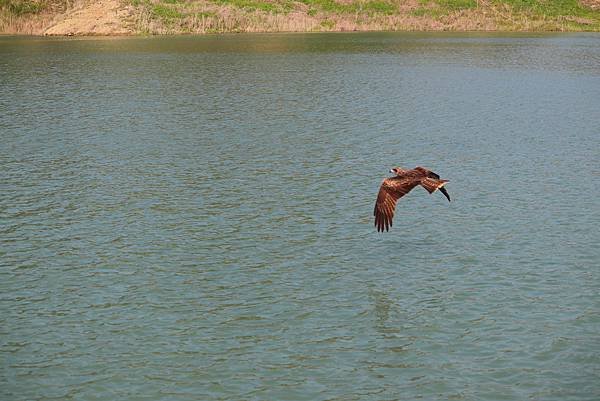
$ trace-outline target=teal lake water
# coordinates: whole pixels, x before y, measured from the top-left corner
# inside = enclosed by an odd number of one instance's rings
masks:
[[[600,38],[598,34],[540,35],[411,34],[353,34],[234,35],[166,38],[64,39],[0,37],[0,400],[39,400],[543,400],[600,400]],[[379,184],[393,166],[411,167],[423,164],[447,179],[452,202],[418,187],[399,202],[393,229],[382,235],[373,226],[373,207]]]

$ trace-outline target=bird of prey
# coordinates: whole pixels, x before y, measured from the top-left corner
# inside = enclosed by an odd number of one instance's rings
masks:
[[[419,184],[426,189],[430,194],[439,189],[442,194],[450,201],[450,197],[444,186],[449,181],[441,179],[439,175],[423,167],[419,167],[409,170],[405,170],[399,167],[395,167],[390,170],[395,176],[384,179],[380,187],[374,209],[375,225],[378,231],[388,230],[391,226],[397,200],[408,193]]]

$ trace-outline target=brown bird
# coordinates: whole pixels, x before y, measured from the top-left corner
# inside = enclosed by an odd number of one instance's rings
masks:
[[[442,194],[450,201],[450,197],[444,186],[449,181],[440,179],[439,175],[423,167],[417,167],[411,170],[405,170],[399,167],[391,168],[390,172],[395,174],[395,176],[384,179],[381,185],[377,198],[374,210],[375,222],[378,231],[389,231],[389,227],[391,227],[397,200],[408,193],[419,184],[426,189],[430,194],[439,189]]]

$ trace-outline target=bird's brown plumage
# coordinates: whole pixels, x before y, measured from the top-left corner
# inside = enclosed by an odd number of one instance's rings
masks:
[[[429,170],[422,167],[417,167],[411,170],[404,170],[400,168],[395,168],[391,170],[396,176],[384,179],[380,187],[374,209],[375,225],[378,231],[388,231],[392,225],[396,204],[398,199],[410,192],[415,187],[419,185],[423,186],[429,193],[434,193],[438,188],[450,202],[450,198],[447,192],[443,187],[448,181],[440,179],[439,175]]]

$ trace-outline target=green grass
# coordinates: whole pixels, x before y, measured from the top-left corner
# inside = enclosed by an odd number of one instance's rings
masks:
[[[393,14],[396,10],[396,6],[384,1],[375,0],[364,3],[364,6],[363,10],[369,13],[377,13],[389,15]]]
[[[335,26],[335,22],[330,20],[324,20],[320,23],[321,27],[328,29],[332,29]]]
[[[0,0],[0,9],[6,10],[10,13],[15,15],[19,15],[32,14],[38,13],[45,9],[46,5],[44,1],[22,0]]]
[[[485,4],[477,0],[419,0],[420,6],[414,10],[409,11],[410,15],[436,20],[442,19],[462,10],[473,10],[486,7],[492,9],[496,7],[501,11],[500,15],[509,14],[530,21],[534,20],[545,25],[545,21],[554,26],[567,26],[579,30],[600,25],[600,13],[583,6],[576,0],[486,0]],[[395,15],[398,11],[397,3],[393,0],[353,0],[349,3],[338,0],[208,0],[215,4],[234,7],[249,12],[262,12],[272,14],[285,14],[298,9],[298,2],[307,6],[306,15],[323,19],[323,28],[334,29],[328,26],[329,21],[334,20],[333,15],[359,15],[370,17]],[[195,14],[194,8],[195,0],[129,0],[132,5],[145,5],[154,17],[169,23]],[[0,0],[0,2],[24,2],[33,0]],[[577,21],[576,18],[584,18],[588,20]],[[509,30],[512,20],[507,20]]]
[[[349,4],[339,3],[333,0],[298,0],[301,2],[311,7],[310,10],[317,9],[327,12],[341,14],[354,13],[381,14],[391,15],[396,11],[396,7],[392,4],[386,1],[380,0],[375,0],[360,2],[362,1],[355,1]]]
[[[498,7],[503,7],[508,6],[511,15],[523,15],[529,18],[546,19],[556,19],[569,16],[589,19],[596,27],[600,22],[600,12],[588,8],[581,5],[578,0],[492,0],[486,3]],[[485,5],[479,4],[477,0],[420,0],[420,7],[411,11],[411,15],[422,17],[438,18],[459,10],[474,9]],[[580,29],[586,25],[575,22],[568,22],[567,25],[572,28]]]
[[[348,11],[348,5],[344,4],[338,3],[332,0],[300,0],[301,2],[310,6],[313,8],[328,12],[333,12],[342,13]]]
[[[171,7],[167,6],[163,4],[155,4],[152,8],[152,14],[155,16],[164,20],[169,20],[182,18],[184,15],[179,11]]]
[[[477,7],[477,0],[436,0],[436,3],[442,8],[451,11],[455,11],[464,9],[468,9]]]
[[[494,0],[494,4],[499,5],[506,4],[512,7],[513,13],[525,15],[529,17],[541,19],[541,18],[553,20],[557,21],[568,29],[586,31],[593,30],[597,31],[600,30],[600,12],[584,6],[577,0],[499,0]],[[585,19],[585,23],[569,20],[567,18]],[[552,29],[551,23],[548,29]]]
[[[528,11],[549,16],[555,16],[563,14],[572,14],[579,11],[580,8],[577,1],[563,0],[546,1],[542,2],[537,0],[509,0],[502,3],[511,5],[515,11]],[[501,2],[495,1],[496,4],[500,4]]]
[[[469,9],[477,7],[477,0],[434,0],[433,3],[436,6],[431,7],[432,1],[428,0],[420,0],[421,7],[418,8],[411,11],[411,15],[422,17],[438,18],[460,10]]]
[[[150,6],[150,1],[148,0],[130,0],[130,4],[137,7],[138,6],[144,5],[146,6]]]
[[[291,1],[268,2],[264,2],[259,0],[213,0],[214,3],[222,5],[230,5],[242,9],[249,11],[254,11],[256,10],[273,13],[283,13],[291,11],[293,9],[293,5]]]
[[[448,14],[451,11],[447,10],[438,8],[425,8],[421,7],[410,11],[410,14],[414,16],[421,17],[428,17],[433,18],[435,19]]]
[[[555,17],[568,15],[585,17],[585,16],[598,18],[599,13],[581,5],[578,0],[492,0],[491,4],[498,6],[509,5],[513,11],[535,15],[541,15],[547,17]],[[479,5],[477,0],[432,0],[440,10],[453,11],[464,9],[470,9],[478,7]],[[424,9],[431,0],[421,0],[420,2]]]
[[[334,0],[295,0],[309,6],[308,15],[315,16],[319,11],[339,14],[356,13],[379,14],[392,15],[396,10],[396,6],[385,0],[355,1],[348,4],[339,3]],[[273,13],[285,13],[294,9],[294,0],[281,0],[274,2],[266,2],[258,0],[212,0],[215,4],[229,5],[250,11],[258,10]]]
[[[199,12],[194,15],[199,18],[212,18],[217,16],[217,15],[215,12],[207,11],[204,12]]]
[[[504,1],[496,0],[493,2],[498,5],[505,4],[510,5],[516,12],[524,12],[551,17],[564,16],[568,15],[573,16],[592,18],[598,18],[600,15],[599,11],[595,11],[581,5],[578,0],[502,0]]]

